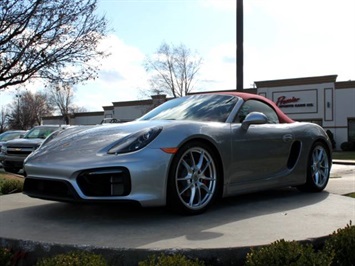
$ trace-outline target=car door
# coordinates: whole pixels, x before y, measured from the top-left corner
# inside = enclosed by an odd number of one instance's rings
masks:
[[[277,115],[273,108],[262,102],[255,100],[248,100],[241,108],[234,122],[231,126],[231,137],[232,159],[230,178],[229,182],[231,186],[236,185],[240,188],[255,185],[256,181],[263,185],[272,185],[278,182],[278,179],[286,169],[289,154],[294,138],[288,124],[279,124]],[[260,112],[266,115],[269,123],[261,124],[252,124],[246,129],[242,128],[242,123],[245,117],[252,112]]]

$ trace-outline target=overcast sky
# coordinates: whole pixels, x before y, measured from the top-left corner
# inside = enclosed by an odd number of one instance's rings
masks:
[[[146,74],[142,65],[145,56],[153,54],[163,41],[175,45],[183,44],[200,55],[204,62],[197,78],[198,82],[194,90],[227,90],[236,89],[236,0],[99,0],[98,14],[105,14],[109,22],[109,27],[113,30],[102,45],[111,51],[112,55],[103,61],[99,79],[76,87],[75,103],[91,111],[103,111],[102,106],[110,105],[114,102],[142,99],[141,91],[149,88]],[[328,75],[338,74],[337,81],[355,80],[355,0],[244,0],[244,88],[251,88],[256,81]],[[7,105],[16,93],[15,88],[0,92],[1,105]],[[27,88],[42,89],[42,85],[32,86]]]

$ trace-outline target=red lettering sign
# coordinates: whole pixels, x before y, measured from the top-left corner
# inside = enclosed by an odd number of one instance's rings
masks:
[[[282,96],[278,97],[276,104],[278,106],[284,105],[290,103],[297,102],[301,99],[299,98],[297,98],[293,96],[292,98],[286,98],[286,96]]]

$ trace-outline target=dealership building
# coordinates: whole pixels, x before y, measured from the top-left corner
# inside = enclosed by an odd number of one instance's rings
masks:
[[[244,92],[256,93],[270,99],[277,104],[282,111],[295,121],[305,121],[319,124],[332,135],[335,141],[336,149],[340,149],[341,143],[348,141],[355,141],[355,81],[336,81],[338,75],[329,75],[325,76],[319,76],[278,80],[256,81],[255,83],[256,87],[252,89],[245,89]],[[95,112],[75,113],[71,115],[70,122],[73,125],[79,125],[98,124],[105,118],[114,118],[122,122],[131,121],[139,117],[160,104],[168,100],[164,95],[153,95],[152,99],[136,101],[120,102],[113,102],[111,106],[103,106],[103,111]],[[62,122],[61,116],[52,116],[50,117],[43,117],[43,124],[57,124]]]

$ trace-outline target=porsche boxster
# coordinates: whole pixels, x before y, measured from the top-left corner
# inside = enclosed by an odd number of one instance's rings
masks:
[[[25,164],[25,174],[24,193],[32,197],[56,201],[97,202],[133,201],[143,206],[167,206],[177,211],[188,214],[202,213],[212,205],[218,198],[276,188],[291,186],[303,191],[320,192],[325,188],[328,182],[331,166],[331,145],[328,137],[323,128],[313,123],[295,122],[287,116],[270,100],[258,95],[238,92],[222,92],[218,93],[195,94],[170,100],[157,107],[135,121],[120,124],[88,126],[75,126],[55,133],[47,138],[39,148],[27,157]]]

